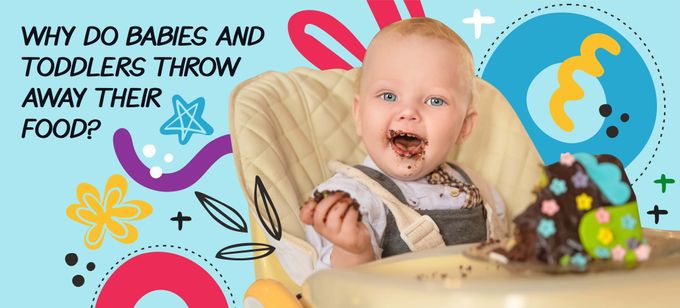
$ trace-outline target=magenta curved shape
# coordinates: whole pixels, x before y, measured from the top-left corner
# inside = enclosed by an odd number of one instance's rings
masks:
[[[315,25],[332,37],[358,59],[362,62],[366,49],[351,31],[343,24],[334,17],[324,12],[310,10],[306,10],[295,13],[289,20],[288,30],[291,41],[297,50],[308,60],[318,68],[322,70],[338,68],[348,70],[353,67],[318,40],[305,32],[306,25]]]
[[[218,284],[207,271],[197,264],[186,258],[175,254],[163,252],[154,252],[138,255],[127,261],[114,271],[103,286],[96,304],[96,308],[134,307],[137,302],[148,293],[159,290],[165,290],[173,293],[180,297],[190,307],[212,307],[229,308],[227,300],[223,292]]]
[[[393,23],[402,20],[396,4],[394,0],[389,1],[383,0],[369,0],[368,2],[369,6],[380,29],[384,28]],[[420,1],[408,0],[403,0],[411,17],[424,17],[425,15]]]
[[[352,68],[350,64],[335,53],[316,38],[305,32],[305,26],[310,25],[315,25],[334,39],[357,59],[363,61],[366,49],[353,33],[341,22],[331,15],[320,11],[310,10],[305,10],[296,13],[290,17],[288,25],[289,36],[294,46],[299,52],[303,56],[315,66],[322,70],[338,68],[348,70]],[[369,0],[368,4],[376,21],[381,29],[392,23],[402,19],[399,13],[395,0]],[[421,17],[425,16],[420,0],[403,0],[411,17]]]
[[[201,178],[210,167],[222,156],[232,153],[232,146],[229,134],[216,138],[204,146],[184,167],[177,171],[172,173],[164,173],[159,179],[155,179],[149,174],[150,169],[140,160],[135,151],[131,135],[126,129],[122,128],[116,131],[113,136],[113,144],[116,155],[123,168],[134,181],[145,187],[153,190],[166,192],[182,190],[192,185]]]

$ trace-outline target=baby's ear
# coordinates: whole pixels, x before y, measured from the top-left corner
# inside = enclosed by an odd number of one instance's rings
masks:
[[[475,126],[477,117],[477,112],[473,104],[470,103],[462,126],[460,132],[456,141],[456,144],[462,144],[472,132]]]
[[[360,108],[359,95],[355,93],[352,105],[352,112],[354,123],[355,128],[357,135],[361,137],[362,135],[360,119]]]

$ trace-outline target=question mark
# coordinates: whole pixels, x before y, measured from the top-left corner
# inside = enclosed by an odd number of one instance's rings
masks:
[[[89,127],[87,132],[88,134],[87,138],[89,139],[93,138],[91,136],[92,131],[96,130],[100,128],[101,124],[100,120],[96,119],[95,119],[88,122],[88,127]],[[91,126],[94,124],[96,124],[95,128]]]

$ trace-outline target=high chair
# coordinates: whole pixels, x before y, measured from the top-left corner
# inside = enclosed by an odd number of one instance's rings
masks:
[[[254,261],[256,278],[264,283],[258,288],[250,288],[245,297],[256,296],[264,291],[278,307],[298,305],[290,294],[299,294],[302,283],[313,270],[317,255],[313,247],[306,242],[302,224],[298,218],[299,209],[315,186],[333,175],[326,165],[328,161],[334,159],[350,165],[360,163],[367,154],[356,133],[350,111],[354,93],[354,84],[358,70],[333,70],[321,71],[304,68],[297,68],[287,73],[267,72],[243,82],[231,93],[229,116],[234,159],[240,183],[249,205],[252,236],[254,242],[268,243],[276,248],[274,254]],[[463,145],[455,147],[447,159],[476,172],[499,192],[506,204],[506,217],[510,219],[522,211],[533,199],[531,191],[540,174],[541,159],[513,109],[500,92],[487,82],[476,78],[473,103],[479,114],[473,133]],[[276,208],[283,230],[280,242],[264,231],[256,213],[253,197],[256,176],[260,177]]]

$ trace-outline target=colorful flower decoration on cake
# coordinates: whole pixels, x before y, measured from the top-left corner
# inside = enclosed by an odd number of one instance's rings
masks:
[[[567,190],[566,182],[565,181],[558,178],[553,178],[550,185],[550,190],[557,196],[558,196],[566,192]]]
[[[610,213],[604,208],[606,207],[601,207],[596,211],[595,216],[599,224],[600,223],[601,224],[608,223],[610,219]]]
[[[566,153],[562,153],[560,156],[560,163],[568,167],[571,167],[575,161],[575,158],[571,153],[567,152]]]
[[[627,214],[627,215],[621,218],[621,226],[626,229],[630,230],[634,229],[637,223],[636,219],[630,214]]]
[[[610,229],[605,227],[601,227],[598,232],[598,239],[602,244],[607,245],[612,242],[613,238],[613,234],[611,230]]]
[[[577,207],[579,210],[586,211],[590,210],[592,205],[592,197],[590,196],[584,192],[584,193],[579,194],[576,198]]]
[[[595,256],[599,258],[600,259],[608,259],[611,257],[611,253],[609,249],[605,247],[599,246],[595,249]]]
[[[611,252],[612,254],[612,259],[615,261],[623,261],[624,257],[626,253],[626,250],[622,247],[620,245],[616,245],[612,250]]]
[[[575,188],[585,188],[588,186],[589,180],[588,175],[581,170],[578,170],[571,178],[571,180]]]
[[[562,255],[564,256],[560,257],[560,265],[565,266],[569,265],[569,261],[571,261],[571,257],[568,255]]]
[[[641,245],[635,249],[635,253],[638,261],[644,261],[648,259],[650,255],[651,251],[651,247],[647,244],[643,244]]]
[[[639,247],[640,245],[640,243],[637,238],[633,237],[630,237],[626,242],[628,249],[633,250]]]
[[[542,202],[542,209],[541,207],[542,212],[548,216],[552,216],[559,211],[560,207],[554,199],[547,199]]]
[[[582,254],[580,253],[575,253],[571,258],[571,264],[575,265],[582,268],[586,266],[588,262],[587,258]]]
[[[554,221],[549,219],[541,219],[537,228],[537,232],[544,238],[547,238],[551,236],[556,233],[556,230]]]
[[[568,255],[563,255],[559,260],[560,265],[565,266],[567,266],[570,262],[570,256]]]
[[[130,222],[142,219],[150,215],[152,211],[152,206],[143,200],[130,200],[124,201],[128,186],[127,182],[124,177],[118,174],[113,174],[107,181],[103,199],[95,187],[88,183],[82,183],[77,186],[76,193],[79,203],[69,205],[66,210],[67,217],[88,227],[84,240],[86,247],[90,249],[98,249],[102,244],[106,233],[110,232],[113,238],[118,241],[127,244],[135,242],[138,236],[138,231]]]

